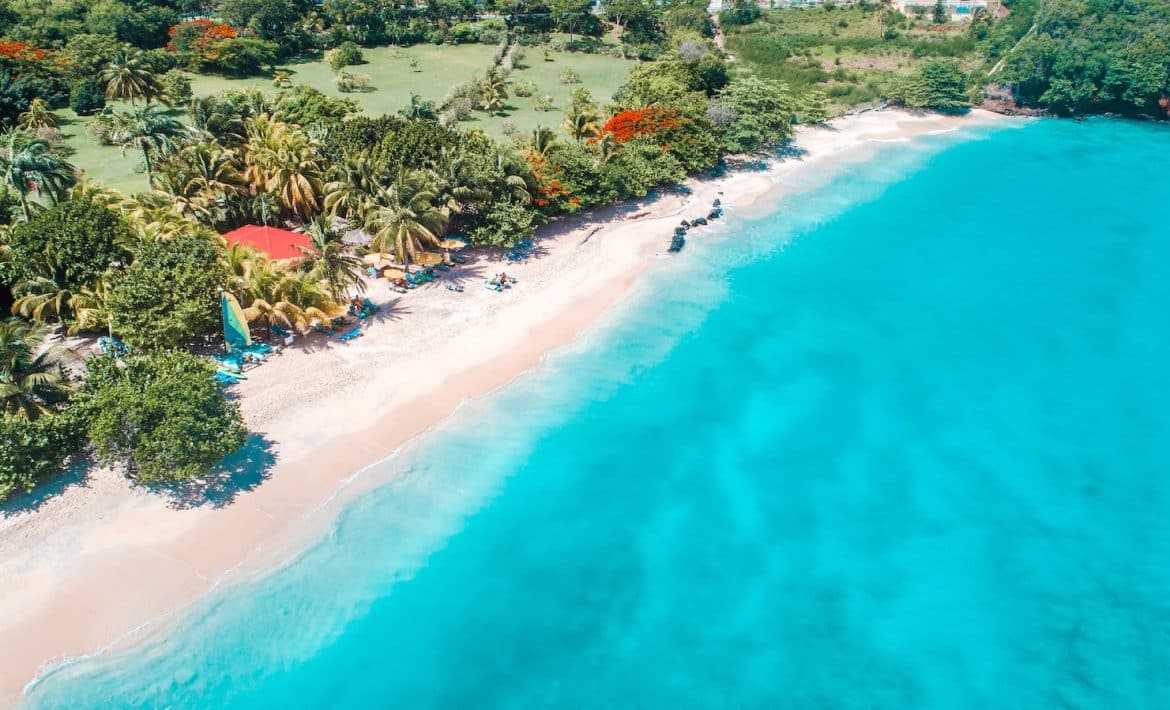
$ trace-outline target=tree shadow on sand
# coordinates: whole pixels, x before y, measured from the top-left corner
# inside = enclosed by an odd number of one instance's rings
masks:
[[[150,488],[166,498],[170,507],[176,509],[190,509],[202,507],[223,508],[234,502],[241,493],[253,490],[270,477],[276,458],[272,451],[272,442],[262,435],[251,433],[240,450],[224,459],[222,463],[203,478],[174,484],[158,484]]]
[[[0,520],[35,511],[73,487],[88,488],[92,463],[88,458],[80,457],[77,461],[70,464],[64,472],[39,484],[32,492],[18,494],[0,503]]]

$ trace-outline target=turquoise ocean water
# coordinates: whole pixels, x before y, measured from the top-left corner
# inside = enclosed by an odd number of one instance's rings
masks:
[[[1169,128],[1127,123],[1037,121],[1014,127],[984,128],[880,148],[879,157],[807,186],[767,216],[732,219],[648,278],[639,297],[545,366],[459,415],[384,467],[405,469],[403,477],[349,504],[324,539],[276,574],[216,593],[159,640],[61,667],[28,691],[30,707],[785,708],[1170,708],[1170,230]]]

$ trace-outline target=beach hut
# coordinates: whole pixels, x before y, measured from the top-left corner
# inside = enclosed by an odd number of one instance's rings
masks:
[[[309,248],[310,238],[305,234],[290,231],[268,226],[254,225],[246,225],[223,235],[229,244],[244,242],[257,248],[273,259],[283,259],[300,258],[305,256],[299,247]]]

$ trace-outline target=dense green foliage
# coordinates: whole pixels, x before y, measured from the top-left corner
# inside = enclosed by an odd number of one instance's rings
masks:
[[[78,114],[84,116],[89,115],[105,107],[106,103],[104,88],[95,78],[83,78],[74,83],[70,90],[69,107]]]
[[[143,483],[187,479],[204,473],[242,445],[247,435],[237,405],[222,396],[212,378],[214,370],[210,362],[180,351],[155,351],[118,360],[109,356],[89,358],[83,388],[75,405],[82,417],[87,435],[99,460],[107,464],[122,465],[130,476]]]
[[[1002,73],[993,79],[1015,83],[1019,98],[1024,102],[1062,113],[1110,111],[1167,115],[1170,98],[1170,4],[1162,0],[1036,0],[1011,5],[1032,17],[1035,26],[1006,57]]]
[[[42,274],[42,265],[47,262],[55,263],[62,277],[61,287],[75,289],[90,284],[101,276],[113,262],[124,259],[127,255],[125,247],[130,237],[130,229],[124,218],[115,211],[87,200],[68,200],[34,216],[30,221],[17,224],[5,240],[12,257],[8,264],[0,264],[0,279],[13,286],[16,294],[21,295],[25,285]]]
[[[9,415],[0,415],[0,502],[16,493],[31,491],[37,483],[58,473],[70,455],[77,451],[81,444],[77,420],[65,413],[31,420]]]
[[[112,327],[130,345],[149,347],[173,347],[213,332],[218,328],[218,306],[220,289],[228,285],[228,273],[221,259],[221,249],[212,242],[213,236],[183,235],[170,238],[146,241],[136,250],[134,262],[117,277],[108,298],[108,308],[112,314]]]
[[[922,63],[912,75],[894,83],[889,91],[890,99],[911,107],[938,109],[942,110],[964,108],[970,106],[967,88],[967,77],[956,60],[931,59]]]

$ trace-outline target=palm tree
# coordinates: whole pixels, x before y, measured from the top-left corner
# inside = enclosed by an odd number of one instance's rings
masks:
[[[341,162],[333,167],[332,178],[324,187],[323,207],[331,215],[345,217],[359,213],[362,205],[368,200],[370,195],[378,189],[379,179],[374,162],[370,159],[368,150],[355,155],[346,155]]]
[[[45,345],[51,332],[46,327],[13,318],[0,322],[0,414],[32,419],[51,411],[68,397],[69,389],[67,377],[58,359],[59,347]]]
[[[208,95],[193,98],[188,104],[187,110],[192,126],[206,138],[217,141],[223,146],[232,147],[242,144],[246,139],[245,119],[251,116],[239,103]]]
[[[39,129],[54,128],[58,126],[58,120],[47,103],[39,97],[32,100],[27,111],[20,114],[18,120],[21,127],[30,131],[35,131]]]
[[[144,98],[148,103],[153,98],[161,94],[162,90],[153,72],[144,60],[141,51],[123,52],[117,53],[99,74],[99,79],[106,84],[106,98],[111,99],[128,99],[133,106],[137,98]]]
[[[13,130],[8,133],[3,152],[0,156],[0,166],[5,182],[17,191],[26,222],[31,219],[31,214],[28,196],[30,190],[47,194],[53,202],[67,189],[76,183],[76,171],[72,164],[54,155],[48,143],[42,139],[32,137],[22,131]]]
[[[557,140],[555,132],[552,129],[542,126],[533,129],[528,147],[532,152],[541,156],[546,156],[551,148],[556,145]]]
[[[168,115],[157,106],[148,105],[134,109],[130,112],[115,112],[115,126],[111,134],[112,140],[121,146],[124,156],[126,149],[132,147],[141,151],[143,156],[148,184],[153,190],[154,184],[153,166],[151,159],[152,152],[166,153],[174,148],[176,140],[188,134],[187,128],[179,121]]]
[[[350,288],[356,288],[359,294],[365,292],[364,267],[363,261],[341,239],[339,234],[332,228],[329,217],[320,216],[309,225],[310,247],[301,249],[305,256],[298,266],[301,272],[318,281],[327,289],[333,301],[339,303],[344,301]]]
[[[530,186],[527,179],[532,174],[527,170],[528,165],[518,158],[514,152],[507,149],[497,148],[493,160],[493,166],[497,175],[502,177],[505,189],[516,202],[527,205],[532,201]]]
[[[240,284],[245,305],[244,314],[249,321],[264,320],[271,336],[271,327],[278,324],[301,330],[306,329],[313,320],[326,321],[340,310],[340,306],[311,278],[288,271],[281,263],[261,259],[253,263]]]
[[[67,323],[74,322],[76,301],[78,294],[67,285],[66,265],[55,257],[42,253],[25,265],[34,274],[15,285],[14,291],[19,295],[12,306],[12,312],[25,318],[40,323],[58,322]]]
[[[312,214],[320,209],[321,179],[322,167],[312,139],[300,129],[262,114],[249,120],[247,124],[248,141],[245,156],[244,178],[256,193],[265,192],[273,193],[284,207],[298,216]]]
[[[504,109],[508,95],[506,81],[497,71],[491,70],[484,82],[484,98],[483,108],[490,113],[498,113]]]
[[[205,143],[200,142],[186,146],[168,160],[159,171],[158,188],[174,197],[174,213],[183,216],[196,216],[206,222],[217,222],[224,218],[224,204],[229,197],[243,193],[245,189],[243,177],[237,166],[237,160],[235,154],[223,149],[213,142]]]
[[[580,102],[574,102],[569,107],[562,122],[566,130],[573,139],[579,143],[586,139],[590,139],[598,137],[601,131],[600,113],[592,104]]]
[[[424,244],[437,245],[447,222],[447,215],[435,204],[437,196],[429,176],[420,170],[407,172],[404,168],[392,184],[379,190],[365,207],[362,216],[363,228],[372,235],[370,247],[372,251],[382,253],[394,253],[403,264],[423,249]]]

